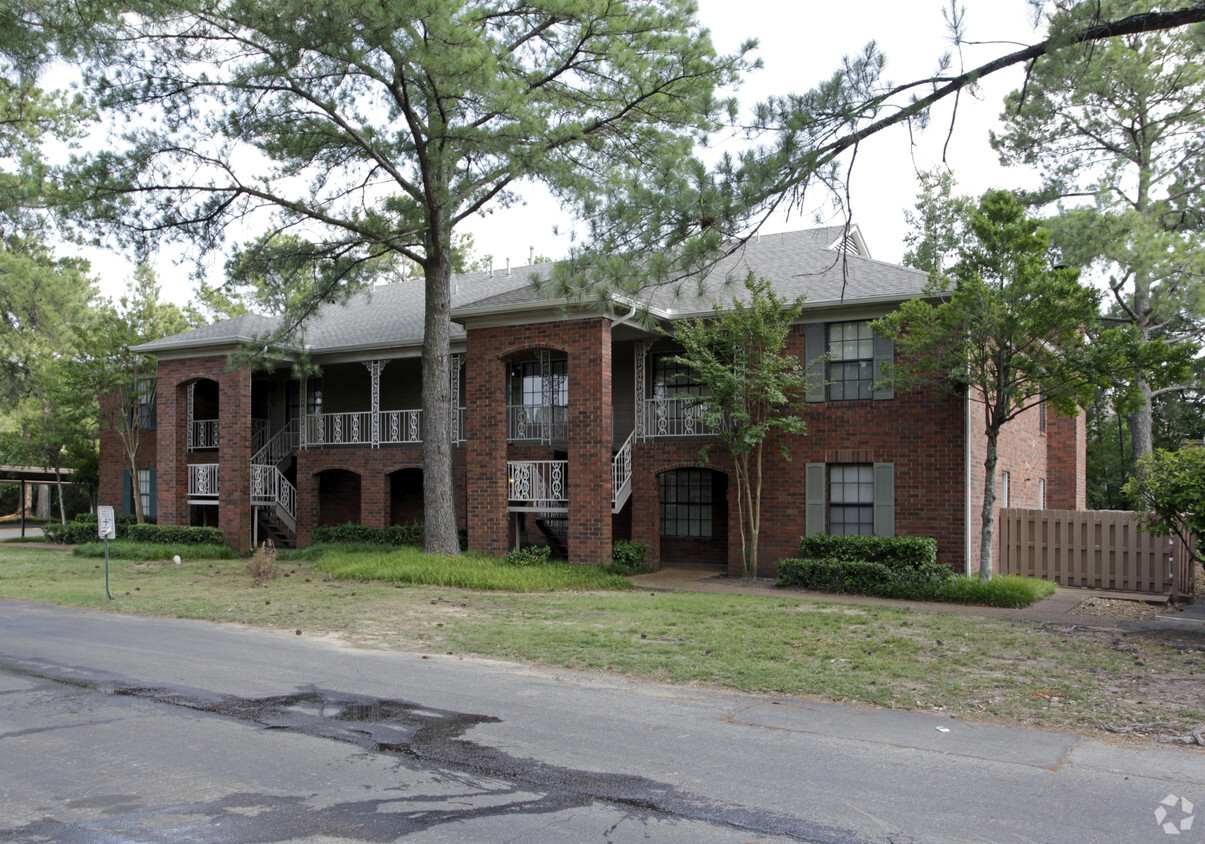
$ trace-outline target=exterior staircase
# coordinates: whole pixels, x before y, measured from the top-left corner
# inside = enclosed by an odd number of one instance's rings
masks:
[[[295,486],[283,475],[294,463],[299,442],[299,425],[295,418],[278,431],[251,457],[251,497],[258,543],[269,537],[277,548],[296,548],[296,517],[297,495]]]

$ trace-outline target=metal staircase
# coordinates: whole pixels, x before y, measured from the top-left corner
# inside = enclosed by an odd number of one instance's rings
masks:
[[[286,478],[282,469],[287,470],[294,460],[299,443],[299,424],[294,418],[278,431],[251,457],[251,495],[254,525],[258,541],[262,541],[260,534],[267,534],[278,548],[291,548],[296,546],[296,532],[297,495],[295,486]]]

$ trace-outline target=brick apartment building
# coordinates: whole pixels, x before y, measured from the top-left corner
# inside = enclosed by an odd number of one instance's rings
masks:
[[[719,445],[700,458],[701,446],[716,439],[702,424],[695,401],[703,390],[674,364],[673,322],[711,313],[710,300],[730,300],[750,267],[785,299],[806,296],[804,314],[791,335],[792,351],[808,365],[807,437],[792,438],[789,463],[769,448],[760,555],[763,575],[796,550],[799,536],[813,532],[933,536],[942,560],[958,570],[976,570],[985,442],[981,408],[963,397],[918,390],[872,391],[881,362],[893,359],[893,342],[872,336],[867,323],[922,292],[924,273],[871,259],[859,232],[833,227],[760,237],[717,267],[707,279],[710,298],[683,291],[656,290],[648,300],[662,331],[641,327],[619,315],[547,298],[529,282],[551,265],[464,274],[453,279],[452,433],[456,515],[473,549],[500,555],[520,541],[551,544],[576,562],[606,563],[613,540],[628,538],[648,543],[652,558],[665,563],[707,563],[739,570],[740,551],[731,465]],[[296,380],[287,361],[270,372],[230,369],[227,355],[276,325],[273,318],[248,315],[140,346],[158,359],[157,418],[139,453],[143,505],[163,524],[217,524],[239,550],[265,538],[305,546],[316,526],[353,521],[377,527],[422,521],[421,394],[423,284],[416,281],[374,287],[322,312],[302,339],[322,375]],[[1007,426],[1000,442],[1000,506],[1083,510],[1085,503],[1085,424],[1039,407]],[[131,486],[115,436],[103,433],[101,499],[132,513]]]

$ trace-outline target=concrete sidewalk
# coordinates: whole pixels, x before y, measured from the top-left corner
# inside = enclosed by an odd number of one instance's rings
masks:
[[[1090,597],[1117,599],[1121,594],[1107,591],[1062,587],[1050,596],[1022,609],[1010,609],[984,606],[890,599],[859,595],[846,595],[789,587],[779,588],[772,579],[762,578],[752,581],[729,577],[713,567],[675,567],[631,578],[639,588],[661,591],[682,591],[748,595],[810,601],[861,604],[941,613],[1021,620],[1044,625],[1061,625],[1125,631],[1151,632],[1166,631],[1195,632],[1205,636],[1205,604],[1188,606],[1178,610],[1168,606],[1167,613],[1148,621],[1128,621],[1105,617],[1072,614],[1073,610]],[[1124,597],[1135,598],[1127,592]]]

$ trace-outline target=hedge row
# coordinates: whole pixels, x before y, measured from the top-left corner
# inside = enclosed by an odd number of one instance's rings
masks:
[[[418,523],[409,525],[393,525],[386,528],[371,528],[358,523],[349,522],[338,525],[329,525],[316,527],[311,536],[312,543],[341,543],[374,544],[393,546],[411,546],[422,547],[424,539],[424,526]],[[467,529],[458,527],[459,546],[462,551],[467,550]]]
[[[855,593],[887,597],[920,598],[938,591],[953,574],[950,568],[937,562],[937,542],[930,537],[880,537],[813,535],[800,540],[800,558],[781,560],[778,565],[777,584],[840,593]]]
[[[223,532],[215,527],[162,526],[151,523],[138,524],[122,514],[116,518],[116,538],[120,540],[173,544],[194,545],[212,544],[226,545],[227,541]],[[98,523],[94,516],[90,521],[78,519],[67,524],[49,523],[43,526],[43,532],[49,541],[57,543],[75,545],[98,541]]]
[[[800,542],[800,559],[824,559],[850,561],[868,561],[882,563],[893,569],[906,568],[917,568],[937,563],[937,542],[934,538],[911,536],[887,537],[826,535],[819,534],[803,537]]]

